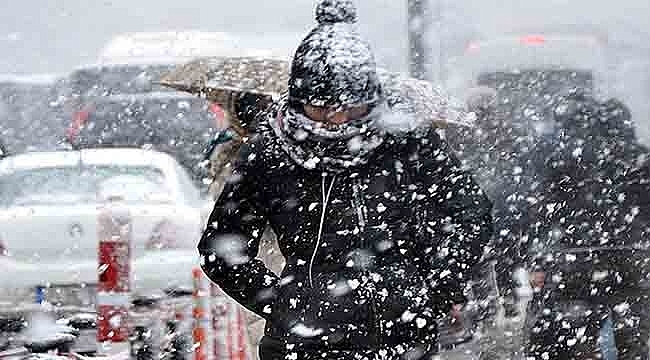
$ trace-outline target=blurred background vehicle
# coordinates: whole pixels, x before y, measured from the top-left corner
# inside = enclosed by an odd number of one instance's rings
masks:
[[[450,58],[446,70],[449,75],[446,82],[451,92],[455,93],[457,97],[468,99],[476,88],[488,88],[494,90],[493,109],[503,129],[499,130],[494,129],[495,125],[479,120],[476,125],[480,128],[487,128],[501,132],[495,135],[513,139],[517,138],[521,139],[542,136],[545,128],[552,121],[546,111],[563,96],[573,92],[603,96],[607,96],[611,81],[608,66],[607,38],[603,34],[583,29],[579,32],[572,28],[542,28],[535,32],[517,32],[509,35],[468,42],[461,56]],[[457,143],[464,140],[458,137]]]
[[[645,23],[637,21],[636,15],[621,12],[621,7],[603,2],[588,4],[582,0],[572,3],[539,3],[528,1],[517,3],[507,0],[503,13],[486,9],[479,3],[470,1],[453,4],[444,0],[439,0],[430,9],[440,16],[432,19],[430,26],[442,32],[428,44],[433,65],[430,69],[429,77],[453,90],[456,95],[466,98],[468,89],[479,85],[479,79],[490,73],[523,73],[521,85],[527,84],[530,88],[520,87],[513,94],[512,84],[492,83],[506,102],[512,94],[514,99],[512,108],[526,109],[522,101],[535,102],[532,107],[538,107],[549,100],[549,94],[577,87],[604,99],[614,97],[625,100],[638,124],[638,131],[644,143],[650,143],[650,134],[646,125],[650,108],[646,100],[649,95],[650,63],[649,59],[650,47],[645,39],[650,31]],[[561,83],[551,79],[556,72],[564,78]],[[624,0],[625,6],[636,6],[635,0]],[[532,77],[530,71],[538,71],[539,78]],[[584,5],[590,8],[588,12],[581,11]],[[589,77],[589,84],[584,84],[585,76]],[[575,78],[566,77],[574,72]]]
[[[133,224],[132,256],[136,275],[138,266],[159,266],[158,270],[146,269],[150,273],[137,275],[134,279],[135,288],[146,288],[149,276],[162,278],[162,284],[177,277],[179,281],[191,282],[189,271],[174,274],[174,268],[165,268],[165,262],[157,264],[158,258],[168,256],[189,269],[195,259],[194,248],[212,205],[211,201],[202,198],[198,189],[184,169],[170,155],[148,150],[111,148],[16,155],[3,159],[0,165],[0,236],[5,252],[0,261],[6,271],[0,280],[0,287],[4,288],[20,286],[25,287],[56,283],[94,283],[98,280],[96,271],[98,240],[98,213],[104,204],[118,202],[128,208]],[[147,255],[153,252],[155,257],[147,260]],[[179,257],[179,252],[189,255]]]
[[[576,92],[587,95],[604,96],[610,93],[611,84],[606,36],[593,30],[543,28],[536,32],[515,33],[509,35],[467,42],[461,56],[452,57],[446,65],[447,85],[456,96],[466,99],[471,109],[478,114],[474,129],[450,128],[447,134],[448,140],[468,167],[472,169],[480,180],[482,186],[497,204],[524,187],[519,180],[531,175],[522,173],[526,167],[521,161],[538,140],[552,132],[553,118],[550,110],[565,97]]]
[[[18,153],[35,149],[52,150],[57,148],[61,142],[60,130],[64,123],[60,106],[61,76],[52,74],[39,74],[37,75],[22,76],[8,75],[0,76],[0,138],[5,152]]]
[[[539,28],[524,32],[520,30],[504,35],[467,41],[462,53],[449,59],[445,68],[447,86],[451,89],[464,92],[473,86],[482,85],[486,74],[503,73],[515,74],[533,70],[555,72],[574,71],[591,74],[592,82],[598,81],[599,90],[603,91],[607,86],[608,57],[606,36],[598,33],[597,30],[590,31],[580,28],[580,32],[573,28],[561,28]],[[596,84],[588,84],[593,91]],[[506,85],[497,83],[495,89],[500,89],[499,85]],[[529,89],[531,97],[535,89]]]
[[[220,113],[209,102],[191,94],[168,91],[153,92],[125,95],[115,95],[99,97],[83,111],[76,113],[74,121],[67,130],[67,140],[74,148],[81,149],[115,147],[126,147],[149,148],[166,153],[174,157],[189,173],[196,186],[203,190],[205,189],[203,180],[208,176],[200,164],[203,159],[204,144],[220,130]]]

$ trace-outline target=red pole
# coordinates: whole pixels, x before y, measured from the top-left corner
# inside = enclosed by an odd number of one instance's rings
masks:
[[[235,306],[237,317],[237,326],[236,324],[237,332],[237,346],[238,344],[237,353],[237,359],[242,360],[248,360],[246,355],[248,351],[246,344],[247,342],[244,336],[245,327],[243,313],[241,309],[237,306]]]
[[[97,340],[100,344],[105,342],[124,343],[128,341],[129,330],[128,315],[131,288],[130,277],[130,270],[132,231],[132,219],[128,209],[110,204],[105,207],[101,208],[98,215],[98,236],[99,240],[98,253],[98,276],[97,310],[98,314],[97,325],[98,329]]]
[[[212,344],[208,341],[211,327],[210,320],[210,306],[209,297],[210,293],[208,280],[203,273],[201,269],[197,267],[192,270],[192,275],[194,284],[193,303],[193,320],[194,322],[193,335],[195,347],[194,356],[194,360],[208,360],[214,353],[209,349]]]
[[[222,304],[218,301],[220,294],[218,287],[214,283],[210,283],[210,289],[212,302],[211,307],[211,311],[213,338],[213,356],[214,360],[221,360],[224,350],[222,331],[221,329],[223,326],[223,318],[224,312]]]
[[[227,314],[226,316],[228,325],[227,326],[226,338],[229,355],[228,359],[239,360],[248,360],[249,348],[247,338],[245,321],[243,312],[239,305],[229,300],[226,305],[227,309]]]
[[[227,325],[227,330],[225,335],[227,352],[229,360],[235,359],[235,340],[236,336],[234,334],[233,317],[232,308],[233,306],[229,300],[226,304],[227,313],[226,317]]]

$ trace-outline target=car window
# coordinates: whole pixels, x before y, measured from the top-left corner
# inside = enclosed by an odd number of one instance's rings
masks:
[[[3,207],[65,204],[88,204],[106,200],[110,197],[121,196],[126,200],[153,201],[170,198],[171,191],[166,187],[166,180],[163,173],[160,169],[152,167],[122,166],[113,165],[109,166],[95,166],[68,167],[54,168],[43,168],[17,171],[0,177],[0,203]],[[156,196],[149,199],[142,197],[135,199],[132,195],[136,188],[142,190],[155,188]],[[130,189],[129,193],[119,193],[115,192],[117,184],[124,184],[123,189]]]
[[[27,151],[35,148],[53,150],[61,137],[61,129],[64,125],[61,117],[58,116],[58,110],[55,104],[56,98],[54,84],[44,83],[0,83],[0,139],[11,153],[17,153]]]
[[[562,70],[534,70],[511,72],[492,72],[479,75],[477,83],[482,86],[487,86],[499,90],[504,90],[510,92],[527,92],[531,95],[537,95],[554,94],[574,88],[593,90],[594,84],[593,73],[586,71],[566,69]]]

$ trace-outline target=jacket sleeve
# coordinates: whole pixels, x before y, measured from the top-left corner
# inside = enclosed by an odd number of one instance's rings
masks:
[[[414,227],[418,241],[424,254],[424,271],[435,296],[442,300],[444,306],[464,302],[463,287],[471,277],[475,266],[479,262],[492,235],[493,229],[491,212],[492,206],[489,200],[470,175],[461,169],[460,162],[448,151],[446,143],[432,131],[419,147],[417,165],[417,181],[424,194],[419,194],[420,201],[416,203],[416,223]]]
[[[260,180],[264,178],[261,161],[258,156],[260,144],[253,142],[242,145],[233,168],[233,176],[229,179],[216,203],[198,247],[201,258],[201,266],[206,275],[227,294],[249,310],[265,318],[269,317],[275,294],[274,289],[280,279],[264,265],[262,261],[256,258],[259,248],[260,240],[267,223],[264,186]]]

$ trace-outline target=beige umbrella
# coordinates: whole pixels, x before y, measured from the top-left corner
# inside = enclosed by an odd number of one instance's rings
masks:
[[[240,135],[245,135],[246,131],[243,127],[241,121],[235,117],[235,102],[245,93],[259,95],[259,103],[261,108],[265,108],[286,91],[289,71],[289,62],[281,60],[255,57],[211,57],[209,58],[200,58],[178,67],[162,77],[157,83],[178,90],[196,94],[218,104],[223,107],[234,130]]]
[[[286,91],[289,71],[289,61],[252,57],[212,57],[210,58],[201,58],[180,66],[159,80],[160,84],[180,90],[204,95],[217,102],[223,102],[228,93],[235,92],[246,92],[275,97]]]
[[[235,102],[241,94],[247,93],[260,95],[260,107],[264,108],[285,93],[287,89],[290,67],[289,61],[254,57],[214,57],[198,59],[177,68],[159,80],[160,84],[179,90],[197,94],[219,104],[229,113],[231,122],[238,133],[242,130],[238,119],[233,119]],[[404,78],[394,73],[380,71],[380,77],[387,95],[389,104],[394,110],[412,115],[423,123],[432,123],[436,126],[444,128],[451,124],[463,126],[471,125],[471,118],[459,102],[455,102],[441,90],[428,82],[410,78]]]

